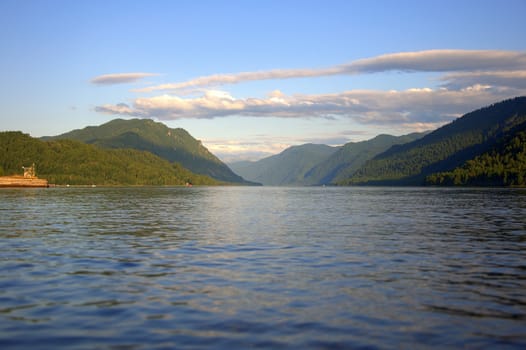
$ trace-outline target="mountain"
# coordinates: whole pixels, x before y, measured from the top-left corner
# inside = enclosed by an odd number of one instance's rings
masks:
[[[471,112],[415,141],[403,145],[395,146],[384,152],[367,162],[349,178],[341,182],[342,184],[397,185],[420,185],[425,183],[427,177],[436,173],[445,173],[453,171],[457,168],[465,166],[468,161],[472,161],[489,152],[499,152],[507,148],[506,140],[513,142],[522,142],[520,136],[517,141],[513,141],[526,127],[526,97],[517,97]]]
[[[229,164],[233,170],[248,180],[261,183],[264,185],[276,186],[285,185],[304,185],[304,176],[311,168],[335,152],[336,148],[325,145],[309,144],[289,147],[279,154],[262,159],[258,161],[252,162],[243,161]]]
[[[367,161],[390,148],[392,146],[407,143],[423,137],[426,133],[413,133],[406,135],[397,137],[383,134],[366,141],[347,143],[327,158],[312,168],[305,174],[304,183],[308,185],[318,185],[334,183],[348,178]]]
[[[72,131],[58,136],[41,138],[45,140],[69,139],[112,149],[133,149],[147,151],[171,162],[176,162],[195,173],[209,176],[220,181],[236,183],[247,183],[244,179],[237,175],[225,164],[205,148],[199,141],[194,138],[185,130],[181,128],[172,129],[161,123],[146,119],[134,119],[128,120],[116,119],[99,126],[89,126],[83,129]]]
[[[21,173],[22,166],[28,166],[35,163],[38,177],[47,179],[49,183],[60,185],[154,185],[183,185],[188,182],[198,185],[216,185],[220,182],[207,176],[194,174],[177,163],[171,163],[166,160],[147,152],[130,149],[104,149],[93,145],[71,140],[57,140],[43,141],[29,136],[20,132],[0,132],[0,175],[12,175]]]
[[[521,130],[509,135],[501,140],[492,150],[474,158],[473,160],[468,160],[463,166],[455,168],[453,171],[432,174],[426,177],[426,185],[465,186],[526,186],[526,135],[525,124],[521,125]]]

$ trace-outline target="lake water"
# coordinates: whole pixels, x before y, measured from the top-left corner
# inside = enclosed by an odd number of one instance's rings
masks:
[[[291,348],[296,349],[417,348],[526,348],[526,190],[514,189],[358,188],[194,187],[190,188],[86,188],[0,189],[0,348],[5,349],[201,349]]]

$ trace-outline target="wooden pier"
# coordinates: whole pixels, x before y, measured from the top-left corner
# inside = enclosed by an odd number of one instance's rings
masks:
[[[5,176],[0,178],[0,187],[49,187],[48,181],[44,179],[34,178],[25,178],[22,176]]]
[[[23,167],[24,171],[24,175],[4,176],[0,176],[0,187],[49,187],[48,181],[45,179],[39,179],[35,174],[35,166],[34,164],[30,167]]]

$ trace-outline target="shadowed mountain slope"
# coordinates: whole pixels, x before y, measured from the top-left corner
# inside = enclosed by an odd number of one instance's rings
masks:
[[[365,141],[347,143],[325,160],[318,164],[306,173],[304,180],[305,185],[319,185],[335,183],[350,177],[356,171],[367,161],[384,151],[395,145],[403,144],[421,138],[426,133],[414,133],[402,136],[379,135],[372,139]]]
[[[517,97],[471,112],[415,141],[406,144],[393,147],[367,162],[349,178],[341,182],[342,184],[423,185],[427,176],[435,173],[448,172],[462,166],[468,161],[492,150],[506,139],[513,139],[516,133],[524,129],[526,121],[526,97]]]
[[[290,147],[279,154],[262,159],[254,162],[245,161],[230,164],[233,170],[248,180],[258,182],[264,185],[274,186],[291,185],[304,185],[304,176],[311,168],[334,153],[338,149],[326,145],[308,144]]]
[[[236,174],[232,170],[185,130],[181,128],[172,129],[161,123],[146,119],[134,119],[128,120],[116,119],[99,126],[91,126],[56,136],[43,138],[44,140],[59,139],[69,139],[112,149],[122,149],[126,148],[147,151],[171,162],[176,162],[195,173],[206,175],[221,181],[248,184],[243,178]]]

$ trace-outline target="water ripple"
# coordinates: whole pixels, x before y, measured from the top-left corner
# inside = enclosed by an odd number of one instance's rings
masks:
[[[526,288],[526,192],[522,190],[479,189],[355,188],[204,188],[89,188],[0,190],[0,347],[5,348],[121,348],[125,349],[218,348],[326,349],[351,348],[525,348]]]

